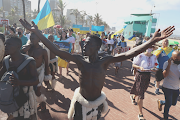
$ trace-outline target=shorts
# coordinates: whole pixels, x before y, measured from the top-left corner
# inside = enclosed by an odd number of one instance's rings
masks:
[[[82,105],[78,102],[76,100],[76,103],[74,105],[75,112],[74,116],[74,120],[83,120],[82,113],[83,113],[82,110]],[[88,116],[90,114],[92,114],[90,113],[96,110],[98,111],[97,118],[97,120],[100,119],[102,110],[103,110],[104,105],[102,104],[100,105],[99,105],[97,109],[93,110],[95,109],[93,109],[86,114]]]
[[[162,69],[158,69],[156,72],[155,76],[156,80],[157,81],[161,81],[163,78],[164,80],[163,71]]]
[[[49,67],[52,73],[53,72],[57,72],[57,62],[53,62],[55,63],[49,63]]]
[[[64,60],[59,57],[58,58],[58,66],[63,67],[61,68],[66,68],[68,63],[68,61]]]

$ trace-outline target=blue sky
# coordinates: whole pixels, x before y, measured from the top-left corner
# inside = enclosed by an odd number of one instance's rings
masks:
[[[175,35],[180,35],[180,0],[63,0],[67,5],[64,14],[66,14],[66,10],[69,9],[75,9],[84,10],[89,14],[93,16],[98,12],[101,16],[102,19],[107,22],[110,26],[111,27],[116,27],[117,31],[123,27],[125,19],[126,19],[131,16],[130,15],[130,14],[137,13],[150,13],[151,9],[153,13],[157,13],[154,16],[158,18],[158,22],[156,27],[159,28],[163,29],[171,25],[175,25],[176,30],[174,32]],[[32,9],[37,9],[37,6],[38,0],[29,0],[33,3],[31,3]],[[41,4],[40,7],[42,8],[46,0],[41,0]]]

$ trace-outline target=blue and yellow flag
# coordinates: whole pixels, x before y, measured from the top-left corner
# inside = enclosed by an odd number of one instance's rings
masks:
[[[55,25],[52,13],[49,2],[47,1],[49,0],[47,0],[45,4],[41,10],[38,14],[36,18],[36,19],[33,20],[36,25],[37,25],[39,30],[42,30],[50,27],[54,25]]]
[[[170,47],[163,48],[161,47],[159,48],[155,51],[154,50],[154,55],[158,56],[159,55],[160,55],[163,50],[164,50],[164,51],[169,58],[171,58],[172,54],[172,52],[175,50]]]

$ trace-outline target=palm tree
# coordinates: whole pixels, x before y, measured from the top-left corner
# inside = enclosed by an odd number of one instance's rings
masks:
[[[110,27],[104,20],[102,23],[103,26],[104,24],[104,28],[107,32],[110,28]]]
[[[57,5],[59,10],[60,10],[61,15],[63,16],[63,13],[66,6],[66,3],[62,3],[64,2],[61,0],[59,0],[58,5]]]
[[[25,8],[25,4],[24,0],[22,0],[23,5],[23,9],[24,19],[26,19]]]
[[[101,17],[98,12],[96,15],[95,13],[94,21],[96,26],[99,26],[100,25],[100,21],[102,21],[100,17]]]
[[[12,8],[10,14],[11,16],[15,16],[15,12],[14,8]]]
[[[79,14],[80,16],[80,11],[77,9],[71,9],[72,11],[70,14],[75,16],[76,23],[77,25],[78,19]]]
[[[63,15],[62,18],[61,23],[62,21],[62,28],[64,28],[71,23],[71,21],[67,19],[67,17]]]
[[[3,12],[3,7],[0,8],[0,13]]]
[[[88,14],[84,11],[81,11],[82,14],[80,15],[80,19],[79,19],[82,24],[83,27],[85,20],[85,16]]]
[[[38,14],[40,10],[40,1],[42,0],[38,0]]]
[[[32,19],[35,19],[37,17],[38,13],[38,12],[35,8],[34,11],[30,12],[32,13]]]
[[[88,20],[86,18],[85,22],[85,26],[88,27]]]
[[[91,25],[93,24],[93,16],[90,16],[89,14],[88,19],[90,26],[91,29]]]
[[[64,16],[63,13],[66,6],[66,3],[62,3],[64,2],[61,0],[59,0],[58,5],[57,4],[59,11],[60,9],[60,22],[62,27],[63,25]]]

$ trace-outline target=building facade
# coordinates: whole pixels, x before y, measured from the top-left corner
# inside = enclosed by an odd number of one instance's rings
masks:
[[[23,14],[23,5],[22,0],[0,0],[0,8],[3,7],[3,10],[6,12],[11,12],[12,9],[16,9],[17,10],[16,14],[22,16]],[[29,14],[31,14],[31,1],[27,0],[24,0],[25,4],[25,12]]]

